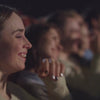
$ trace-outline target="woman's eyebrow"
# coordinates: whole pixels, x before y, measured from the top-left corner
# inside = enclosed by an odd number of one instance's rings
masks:
[[[17,32],[24,32],[26,30],[24,29],[18,29],[14,31],[11,33],[13,34]]]

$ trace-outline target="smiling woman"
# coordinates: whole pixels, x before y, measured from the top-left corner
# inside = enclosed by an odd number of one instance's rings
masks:
[[[5,70],[5,67],[4,66],[6,66],[6,71],[7,69],[8,73],[10,73],[24,69],[25,65],[24,66],[25,62],[25,57],[22,55],[24,55],[28,52],[27,51],[29,47],[30,49],[31,45],[28,41],[24,35],[24,30],[25,32],[24,26],[19,16],[14,13],[12,13],[11,17],[7,20],[5,21],[4,25],[5,25],[3,30],[1,32],[0,47],[1,48],[3,48],[0,51],[0,64],[4,63],[3,64],[3,69]],[[13,68],[9,69],[9,66]],[[2,66],[0,67],[1,69],[2,67]]]
[[[10,84],[10,85],[8,83],[8,87],[11,85],[11,88],[6,88],[8,75],[10,75],[10,74],[24,69],[25,67],[25,62],[26,58],[27,50],[32,47],[30,43],[27,39],[24,34],[25,30],[23,23],[21,19],[18,15],[16,11],[15,10],[11,8],[6,6],[0,5],[0,100],[3,98],[6,100],[20,100],[34,100],[34,98],[32,97],[19,87],[11,83]],[[20,98],[16,97],[18,93],[20,94]],[[12,90],[17,92],[14,92],[12,95]],[[19,92],[20,90],[21,94]],[[15,95],[13,94],[16,93]],[[9,93],[8,91],[9,89]]]
[[[48,24],[44,23],[45,24],[41,24],[31,25],[28,29],[26,33],[26,37],[28,38],[32,45],[32,47],[28,52],[27,58],[26,61],[26,66],[24,71],[22,71],[13,77],[13,81],[18,84],[23,88],[29,93],[35,97],[39,100],[71,100],[71,97],[68,89],[66,85],[65,79],[63,75],[64,71],[64,67],[62,63],[58,60],[60,51],[62,50],[62,46],[60,44],[60,38],[58,32],[59,32],[57,27],[56,26],[52,24]]]

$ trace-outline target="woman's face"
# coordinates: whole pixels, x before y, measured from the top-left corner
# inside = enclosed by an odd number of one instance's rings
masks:
[[[60,39],[58,34],[56,30],[56,29],[51,28],[45,35],[41,38],[39,46],[40,53],[41,53],[43,57],[50,57],[56,59],[58,58],[59,54],[59,53],[62,48],[60,44]]]
[[[67,18],[65,24],[64,28],[64,32],[63,39],[62,38],[63,43],[64,51],[68,53],[69,51],[69,53],[73,51],[73,52],[77,52],[79,48],[78,47],[79,42],[77,41],[79,41],[81,37],[80,32],[80,28],[79,24],[76,20],[75,18]]]
[[[77,21],[75,20],[77,19],[72,18],[68,18],[66,23],[65,26],[64,30],[65,32],[65,39],[67,37],[73,40],[81,38],[80,37],[80,27]]]
[[[11,73],[22,70],[23,68],[24,70],[26,57],[27,51],[30,47],[31,49],[31,44],[29,42],[26,38],[24,34],[25,30],[23,23],[19,16],[14,13],[12,13],[12,14],[4,23],[4,27],[0,34],[0,70],[5,71],[8,73]]]

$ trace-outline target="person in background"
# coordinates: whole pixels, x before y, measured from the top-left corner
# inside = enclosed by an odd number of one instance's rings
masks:
[[[96,53],[97,49],[96,51],[97,44],[96,46],[95,41],[96,39],[98,34],[100,34],[100,13],[99,9],[91,9],[90,12],[89,10],[87,14],[85,14],[85,20],[89,28],[90,32],[90,38],[91,46],[91,50],[94,52],[92,53]]]
[[[83,38],[82,34],[83,30],[82,29],[85,24],[84,25],[83,20],[79,21],[78,22],[77,16],[78,16],[82,17],[81,16],[75,12],[71,11],[59,11],[61,12],[57,12],[50,17],[47,21],[47,23],[52,23],[56,25],[59,29],[60,31],[61,43],[63,47],[63,52],[61,52],[59,57],[60,59],[64,64],[66,68],[65,72],[66,82],[67,83],[73,98],[76,99],[80,100],[80,98],[84,100],[85,99],[90,98],[92,99],[92,97],[90,97],[86,91],[84,92],[82,88],[87,87],[86,82],[87,84],[86,78],[87,73],[84,73],[90,70],[85,69],[87,70],[84,71],[84,68],[89,68],[85,66],[87,65],[86,61],[87,62],[86,58],[85,61],[83,57],[85,55],[82,55],[82,58],[80,54],[81,47],[84,47],[82,38]],[[81,24],[79,23],[80,21],[81,23]]]
[[[76,72],[75,73],[79,72],[80,74],[80,70],[79,66],[73,63],[72,62],[69,58],[70,56],[73,52],[76,53],[79,51],[78,45],[80,40],[80,35],[81,37],[80,32],[80,27],[78,22],[76,21],[76,17],[74,17],[74,14],[70,12],[62,11],[58,11],[60,12],[57,12],[48,19],[47,23],[52,23],[56,25],[58,27],[60,31],[61,43],[63,47],[63,52],[60,52],[60,54],[59,58],[68,63],[65,63],[69,65],[65,67],[68,67],[68,69],[73,67],[69,67],[71,66],[75,66],[72,68],[76,69]],[[69,72],[71,71],[67,72],[67,73],[71,73]],[[68,71],[67,68],[66,71]]]

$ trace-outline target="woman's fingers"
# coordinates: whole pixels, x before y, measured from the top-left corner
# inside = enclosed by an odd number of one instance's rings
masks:
[[[47,76],[49,73],[49,63],[48,59],[44,59],[42,60],[42,64],[44,71],[44,72]]]
[[[49,77],[54,80],[56,79],[56,75],[55,71],[56,69],[55,60],[53,59],[50,60],[52,61],[48,64],[50,64],[49,69]]]
[[[59,77],[60,75],[60,65],[59,61],[56,61],[56,71],[55,69],[56,73],[56,77]]]
[[[65,68],[63,64],[58,61],[53,60],[55,59],[50,59],[46,58],[44,60],[43,58],[38,72],[40,73],[38,73],[40,77],[48,77],[48,75],[51,79],[55,80],[58,80],[60,76],[63,76],[64,70]]]
[[[38,70],[38,73],[40,77],[47,77],[49,73],[49,64],[48,59],[44,58],[46,59],[42,59],[40,66]]]
[[[62,77],[64,73],[65,69],[65,67],[61,62],[60,65],[60,76]]]

